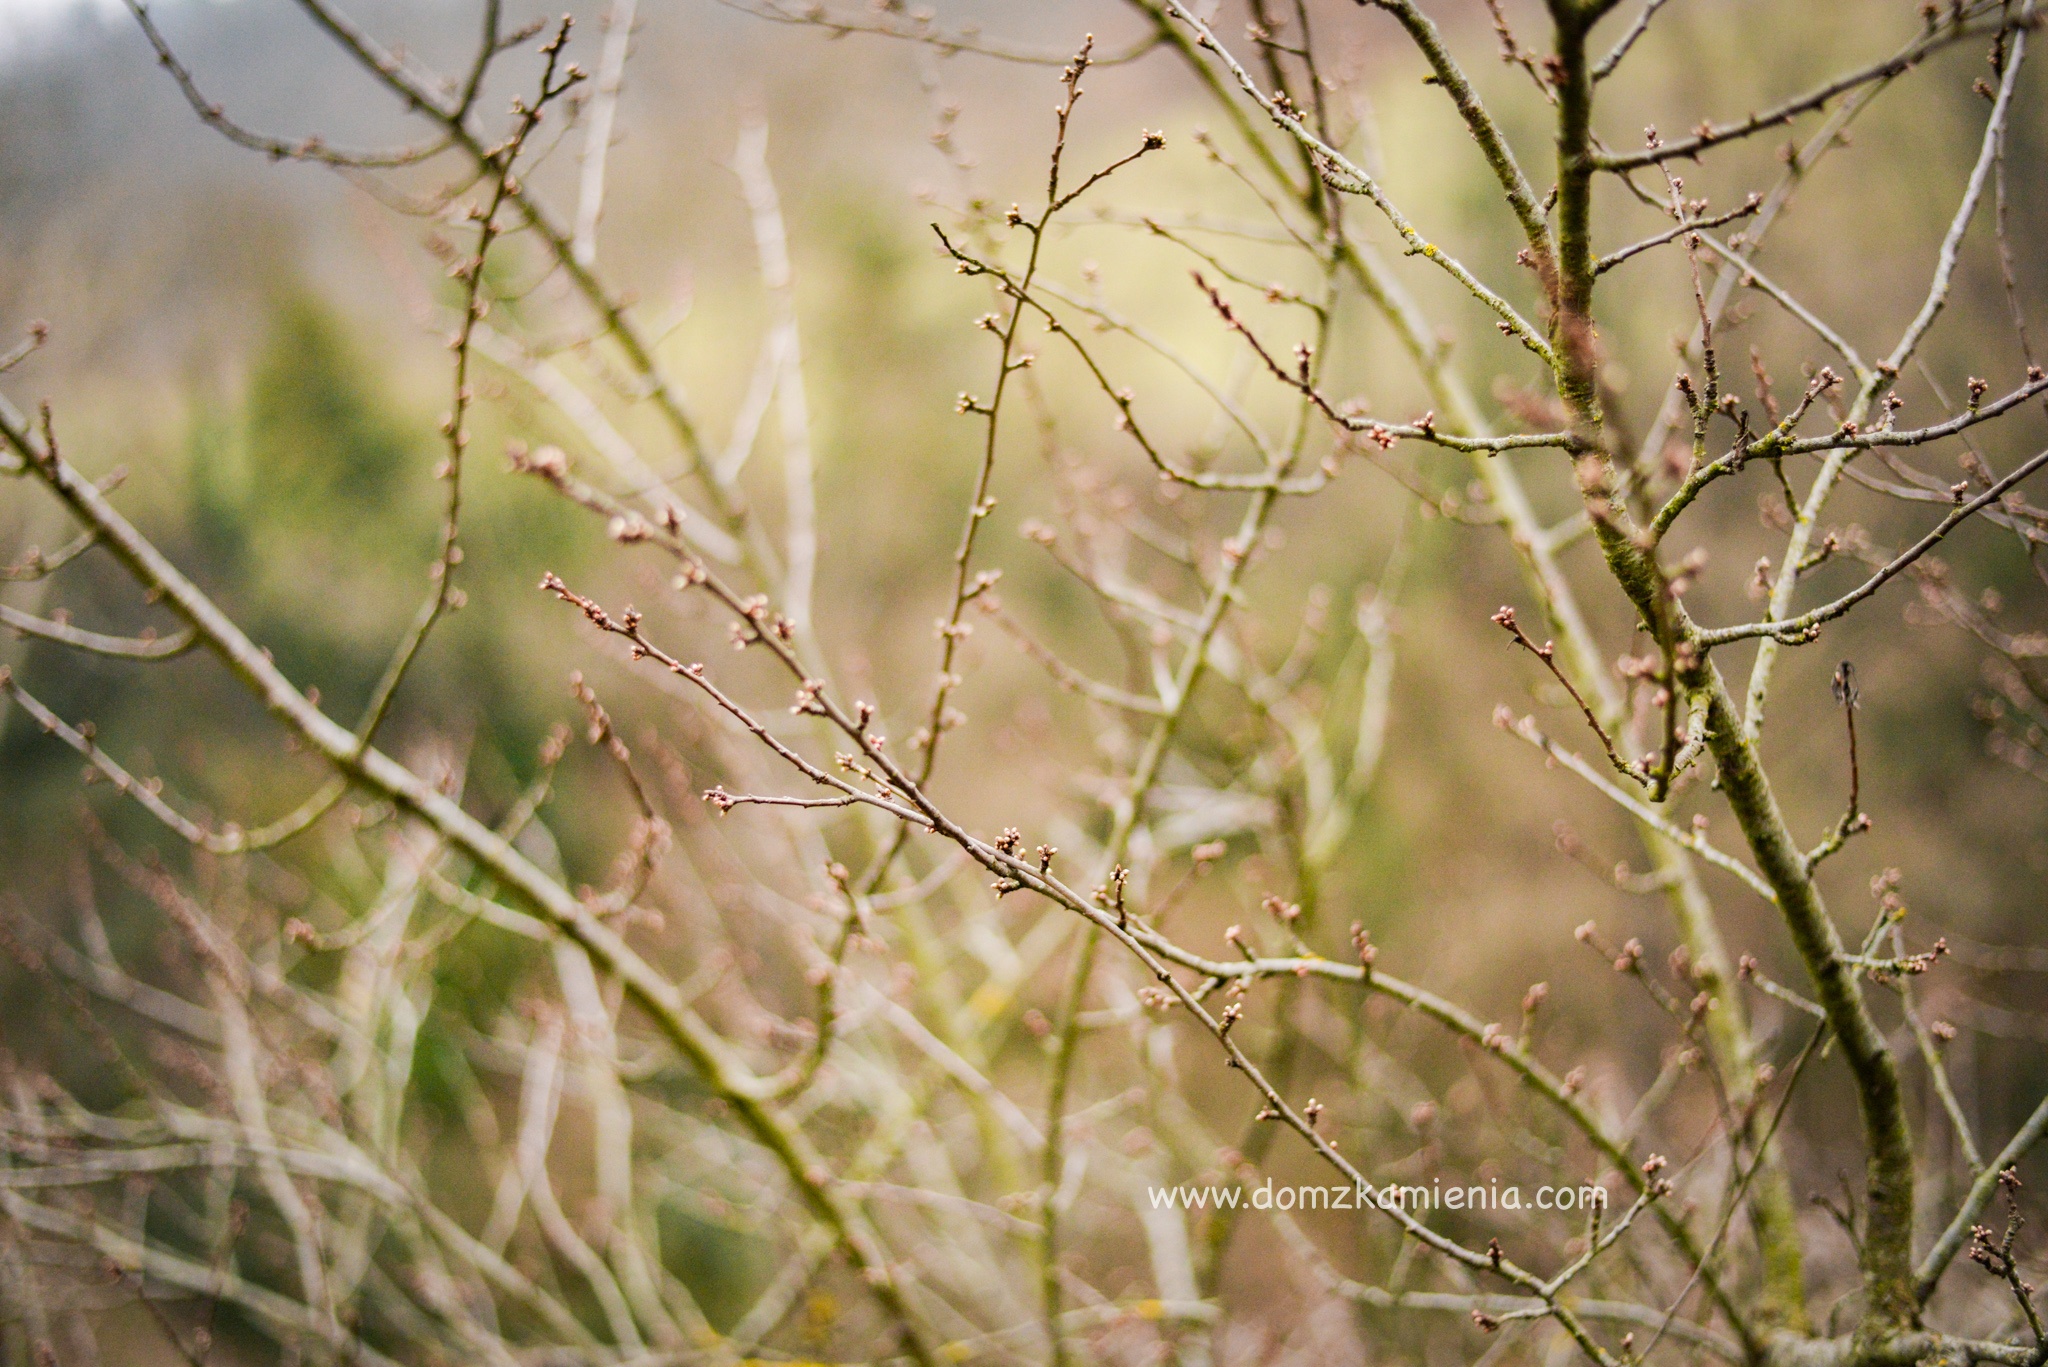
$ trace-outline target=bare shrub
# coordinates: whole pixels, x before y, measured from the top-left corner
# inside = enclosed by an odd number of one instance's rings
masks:
[[[173,839],[129,840],[88,821],[74,923],[8,903],[7,943],[99,1069],[90,1097],[20,1058],[8,1062],[0,1302],[34,1360],[87,1361],[94,1314],[130,1302],[193,1364],[226,1332],[288,1361],[725,1362],[797,1355],[937,1361],[1555,1360],[1840,1364],[2042,1361],[2016,1170],[2048,1129],[2047,1101],[2013,1134],[1980,1133],[1945,1073],[1948,941],[1921,934],[1892,875],[1868,918],[1829,909],[1827,862],[1870,832],[1869,778],[1890,760],[1856,724],[1872,670],[1988,662],[1981,720],[1999,758],[2048,776],[2040,604],[1992,592],[1940,556],[1968,533],[2042,578],[2048,514],[2026,498],[2044,393],[2023,309],[2031,243],[2006,212],[2009,145],[2041,104],[2023,88],[2033,0],[1964,0],[1883,10],[1892,51],[1752,113],[1639,135],[1598,115],[1605,84],[1680,6],[1573,0],[1491,10],[1474,51],[1411,2],[1103,5],[1119,35],[1053,57],[901,8],[745,2],[764,18],[1057,72],[1043,177],[981,194],[948,110],[936,139],[961,174],[930,260],[984,293],[982,383],[957,399],[973,475],[931,637],[862,642],[830,580],[834,535],[870,535],[819,497],[801,309],[764,123],[749,122],[732,156],[768,321],[724,441],[672,371],[661,325],[612,274],[598,238],[635,10],[616,0],[596,36],[483,8],[473,59],[445,77],[316,0],[298,6],[420,137],[383,150],[263,133],[214,100],[144,5],[131,15],[199,120],[259,155],[332,167],[414,221],[444,280],[420,304],[449,345],[429,586],[359,714],[337,716],[125,514],[57,413],[0,405],[7,487],[61,504],[78,537],[54,553],[10,554],[9,581],[44,581],[88,556],[114,560],[160,622],[134,635],[0,604],[0,623],[51,648],[0,680],[14,707]],[[1641,850],[1618,870],[1560,822],[1557,848],[1665,910],[1669,956],[1588,921],[1500,1020],[1427,988],[1346,904],[1397,712],[1396,659],[1443,622],[1400,610],[1422,515],[1469,524],[1521,574],[1488,644],[1532,681],[1543,716],[1501,706],[1493,796],[1562,769],[1626,816]],[[509,472],[584,511],[625,570],[548,572],[524,615],[585,660],[516,801],[474,798],[458,740],[383,745],[408,683],[467,596],[465,492]],[[1962,78],[1982,94],[1968,158],[1916,173],[1944,214],[1932,257],[1857,242],[1888,295],[1912,275],[1906,322],[1831,324],[1765,251],[1798,191],[1855,196],[1817,173],[1891,87]],[[123,740],[45,702],[63,648],[141,665],[203,651],[327,777],[283,815],[221,817],[124,757]],[[1455,206],[1393,193],[1377,170],[1355,34],[1406,42],[1490,172],[1490,220],[1445,246]],[[1782,664],[1889,601],[1894,583],[1976,657],[1885,627],[1834,670],[1831,720],[1777,766],[1764,719]],[[1352,565],[1353,600],[1289,582],[1286,535],[1344,536],[1307,510],[1360,480],[1404,501],[1392,557]],[[1998,370],[1949,391],[1922,355],[1973,259],[2010,300]],[[1174,68],[1220,132],[1082,131],[1092,91],[1147,58]],[[1659,1022],[1661,1071],[1645,1086],[1610,1065],[1622,1046],[1548,1024],[1612,970]],[[557,767],[581,762],[580,730],[623,812],[597,861],[549,832]],[[1163,261],[1157,319],[1125,311],[1115,273],[1073,259],[1083,226]],[[1087,625],[999,584],[998,525],[1100,611]],[[138,900],[175,946],[146,974],[109,947],[94,883]],[[1634,319],[1631,277],[1677,286],[1688,324],[1675,380]],[[1786,1157],[1799,1125],[1866,1161],[1836,1189]],[[964,747],[1023,692],[1053,699],[998,752]],[[1818,831],[1783,796],[1784,768],[1847,793]],[[1007,461],[1029,462],[1036,516],[1011,516],[996,497]],[[997,662],[1042,673],[976,707],[971,670]],[[1777,549],[1750,569],[1735,507],[1759,502]],[[1499,56],[1516,81],[1512,120],[1464,67]],[[1958,945],[1972,969],[2036,967],[2040,949]],[[480,461],[471,438],[491,406],[517,438]],[[1930,1307],[1962,1252],[1984,1275]],[[883,654],[917,684],[869,696]],[[42,328],[0,365],[26,384]],[[1168,202],[1119,209],[1126,184]]]

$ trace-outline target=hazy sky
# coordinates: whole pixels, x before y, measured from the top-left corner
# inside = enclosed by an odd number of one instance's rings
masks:
[[[121,8],[120,0],[0,0],[0,22],[11,26],[34,22],[56,13],[73,9],[92,8],[109,12],[118,12]]]
[[[123,9],[121,0],[0,0],[0,57],[12,52],[23,40],[49,28],[53,21],[79,11],[97,12],[103,21],[111,21],[119,17]]]

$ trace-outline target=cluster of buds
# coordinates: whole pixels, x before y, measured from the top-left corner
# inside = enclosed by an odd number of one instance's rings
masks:
[[[998,569],[979,571],[962,595],[962,603],[980,600],[980,606],[985,613],[992,614],[1000,610],[1000,599],[992,591],[1002,576],[1002,571]]]
[[[865,764],[859,756],[849,752],[836,752],[834,758],[835,763],[842,771],[853,774],[871,783],[883,797],[895,797],[894,788],[885,777]],[[886,742],[886,737],[876,736],[868,739],[869,746],[877,750]],[[701,671],[702,666],[691,666],[692,671]]]
[[[1991,1274],[2006,1279],[2025,1301],[2030,1302],[2036,1288],[2020,1277],[2018,1265],[2013,1256],[2013,1243],[2026,1222],[2018,1211],[2018,1193],[2022,1185],[2015,1168],[2007,1167],[1998,1174],[1997,1182],[2007,1202],[2009,1213],[2003,1237],[1995,1241],[1992,1232],[1983,1226],[1973,1226],[1968,1258]]]
[[[550,571],[544,574],[539,586],[543,591],[552,593],[560,599],[579,608],[588,620],[602,630],[628,636],[635,635],[643,615],[629,607],[624,609],[619,618],[615,619],[593,600],[584,597],[569,589],[560,578]]]
[[[795,701],[789,709],[792,715],[825,715],[826,709],[822,699],[824,683],[817,680],[805,679],[795,694]]]
[[[1772,565],[1768,556],[1762,556],[1757,560],[1752,577],[1747,587],[1747,595],[1752,602],[1762,602],[1771,596],[1775,586],[1772,576]]]
[[[1872,964],[1870,968],[1871,978],[1888,985],[1903,976],[1918,976],[1927,972],[1942,958],[1951,953],[1944,937],[1937,939],[1931,948],[1926,951]]]
[[[558,723],[551,727],[548,737],[543,741],[539,751],[540,764],[544,768],[550,768],[559,763],[567,751],[572,734],[566,725]]]
[[[1546,660],[1553,655],[1553,645],[1547,644],[1540,648],[1535,646],[1521,630],[1514,609],[1510,606],[1504,605],[1491,616],[1490,620],[1511,634],[1516,641]]]
[[[1902,873],[1895,867],[1888,867],[1872,878],[1870,885],[1871,895],[1880,902],[1879,923],[1890,925],[1902,921],[1908,913],[1908,908],[1897,890],[1902,880]]]
[[[1022,836],[1016,827],[1006,827],[994,841],[994,848],[1002,855],[1015,858],[1021,848]],[[1024,887],[1024,883],[1015,877],[1005,874],[997,879],[991,886],[999,898]]]
[[[1362,923],[1354,921],[1350,928],[1350,935],[1360,966],[1369,975],[1377,955],[1377,948],[1370,943],[1369,934]]]
[[[1654,678],[1661,672],[1662,664],[1660,657],[1653,655],[1636,656],[1625,655],[1616,660],[1615,669],[1619,677],[1627,681],[1636,682]]]
[[[1115,912],[1120,926],[1128,925],[1128,913],[1125,900],[1127,884],[1130,876],[1130,871],[1120,864],[1114,866],[1107,881],[1093,889],[1092,896],[1097,905]]]
[[[523,442],[512,442],[507,451],[509,466],[513,472],[537,475],[551,483],[558,484],[567,478],[569,471],[569,458],[560,446],[546,445],[530,452]]]
[[[1709,557],[1705,547],[1699,547],[1688,553],[1679,563],[1670,577],[1666,587],[1668,595],[1675,599],[1689,591],[1707,565]]]
[[[766,595],[754,594],[736,604],[740,617],[729,623],[729,637],[735,650],[744,650],[753,645],[773,639],[788,645],[795,637],[794,623],[773,609]],[[703,578],[695,578],[690,582],[701,583]]]

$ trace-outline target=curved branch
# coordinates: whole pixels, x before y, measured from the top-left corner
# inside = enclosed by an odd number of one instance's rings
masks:
[[[1690,158],[1712,148],[1782,125],[1805,113],[1817,111],[1839,95],[1900,75],[1916,66],[1930,54],[1968,38],[2009,28],[2003,21],[1999,25],[1975,26],[1959,22],[1925,30],[1887,59],[1843,75],[1765,111],[1722,125],[1706,124],[1692,136],[1663,143],[1633,153],[1596,155],[1595,164],[1599,170],[1618,172]],[[1978,5],[1979,12],[2003,8],[1996,4]]]
[[[2005,493],[2048,462],[2048,449],[2041,451],[1971,500],[1958,506],[1935,527],[1856,588],[1832,602],[1781,622],[1759,622],[1699,632],[1701,644],[1712,646],[1750,638],[1767,637],[1785,644],[1804,644],[1815,638],[1821,625],[1844,614],[1912,565],[1969,517],[1996,501]]]
[[[1931,1296],[1946,1269],[1968,1240],[1970,1230],[1998,1190],[1999,1175],[2025,1158],[2048,1134],[2048,1099],[2043,1099],[2012,1139],[1977,1177],[1957,1212],[1915,1272],[1915,1294],[1922,1304]]]
[[[0,604],[0,625],[25,635],[47,640],[90,653],[119,658],[142,660],[157,660],[175,656],[189,649],[196,639],[190,628],[162,637],[150,634],[134,637],[118,637],[73,627],[66,623],[40,618]]]

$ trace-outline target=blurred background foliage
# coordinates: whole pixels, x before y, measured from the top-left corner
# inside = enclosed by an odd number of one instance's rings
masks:
[[[50,319],[52,344],[5,384],[22,401],[50,398],[66,454],[93,473],[123,467],[122,506],[337,718],[353,722],[416,606],[434,549],[446,351],[420,318],[435,272],[415,229],[332,176],[239,153],[196,124],[127,23],[87,8],[12,26],[0,69],[0,327]],[[823,532],[818,622],[847,679],[907,736],[926,692],[979,432],[952,400],[986,383],[985,290],[954,275],[927,226],[973,196],[997,205],[1039,194],[1056,90],[1049,71],[769,25],[706,2],[645,5],[602,240],[612,279],[626,280],[714,434],[731,426],[767,316],[731,152],[742,119],[765,117],[795,263]],[[1641,1087],[1659,1068],[1654,1007],[1590,974],[1568,930],[1588,918],[1668,951],[1664,904],[1623,894],[1559,851],[1554,822],[1567,820],[1599,863],[1630,857],[1625,822],[1489,724],[1493,708],[1559,702],[1487,621],[1521,586],[1500,536],[1438,516],[1382,471],[1352,461],[1329,493],[1285,508],[1250,593],[1275,659],[1312,596],[1336,619],[1396,561],[1397,690],[1384,770],[1325,888],[1324,939],[1361,919],[1405,974],[1507,1019],[1530,979],[1554,978],[1559,1050]],[[1842,656],[1863,674],[1863,797],[1877,828],[1830,866],[1826,882],[1848,927],[1866,924],[1870,877],[1897,865],[1919,937],[2048,946],[2048,787],[1987,754],[1977,647],[1957,630],[1920,620],[1905,586],[1782,667],[1768,745],[1796,829],[1820,832],[1841,810],[1847,767],[1827,679]],[[440,631],[401,697],[382,744],[440,765],[477,813],[502,814],[531,780],[549,728],[578,720],[565,677],[585,669],[630,737],[673,744],[675,814],[721,771],[659,688],[610,664],[532,588],[544,569],[651,608],[664,629],[714,640],[720,624],[608,549],[599,524],[502,468],[505,444],[565,437],[494,372],[478,419],[465,525],[469,606]],[[1856,338],[1889,338],[1911,312],[1978,134],[1980,52],[1945,53],[1910,89],[1884,98],[1798,196],[1768,250],[1771,271]],[[1146,324],[1220,374],[1245,363],[1185,276],[1194,260],[1117,218],[1166,208],[1236,214],[1249,202],[1191,136],[1217,120],[1170,58],[1156,55],[1096,72],[1077,124],[1075,164],[1098,165],[1163,126],[1169,151],[1111,182],[1052,241],[1052,273]],[[145,670],[6,639],[0,662],[188,804],[250,826],[290,809],[323,778],[201,652]],[[1057,426],[1010,425],[988,551],[1010,611],[1105,678],[1138,670],[1087,594],[1016,530],[1034,518],[1179,517],[1213,544],[1229,524],[1162,489],[1111,430],[1112,411],[1062,356],[1037,371]],[[1757,107],[1892,43],[1915,23],[1908,0],[1679,0],[1609,90],[1604,126],[1616,140]],[[17,711],[0,710],[0,910],[70,934],[87,879],[118,952],[131,963],[173,953],[147,900],[89,866],[97,830],[132,851],[166,843]],[[1336,33],[1355,130],[1349,145],[1464,258],[1533,300],[1485,168],[1390,23],[1340,3],[1317,7]],[[967,649],[966,727],[949,743],[938,790],[982,826],[1039,829],[1084,801],[1115,737],[992,629]],[[363,144],[398,132],[385,107],[283,2],[159,6],[207,88],[251,125]],[[421,1094],[452,1170],[479,1086],[455,1039],[496,1015],[535,952],[481,926],[451,946],[419,1056]],[[1680,257],[1638,262],[1603,287],[1626,422],[1641,432],[1665,394],[1691,302]],[[663,1254],[719,1322],[769,1271],[765,1249],[717,1192],[677,1192],[662,1207]],[[575,883],[602,883],[631,812],[614,773],[574,746],[535,842]],[[1982,1133],[2005,1134],[2048,1085],[2048,1040],[2019,1028],[1963,1030],[1951,1062]],[[1951,394],[1973,373],[2010,380],[2019,364],[1981,221],[1932,364]],[[1729,482],[1696,516],[1713,554],[1694,609],[1710,620],[1747,619],[1752,565],[1774,548],[1751,483]],[[91,1095],[95,1055],[46,989],[0,958],[0,1045]],[[1352,299],[1340,310],[1330,387],[1404,419],[1427,405],[1389,331]],[[279,851],[266,897],[314,919],[374,898],[377,874],[319,829]],[[948,5],[945,12],[1044,47],[1117,49],[1135,27],[1114,3]],[[54,583],[0,586],[9,604],[120,631],[155,621],[114,564],[95,556]],[[1787,1143],[1802,1192],[1858,1160],[1839,1082],[1804,1092]],[[1407,270],[1482,388],[1530,384],[1531,368],[1425,273]],[[1977,526],[1944,552],[1956,581],[2039,606],[2042,585],[2011,537]],[[1210,420],[1154,359],[1105,337],[1156,434],[1198,448]],[[1241,919],[1291,875],[1257,830],[1231,835],[1249,862],[1196,897],[1203,924]],[[463,5],[378,3],[360,17],[432,58],[450,58],[470,32]],[[1758,346],[1788,389],[1815,348],[1753,297],[1723,344],[1732,358]],[[1473,56],[1467,61],[1533,160],[1548,110],[1520,72]],[[1781,932],[1733,883],[1710,873],[1733,949],[1791,971]],[[1773,174],[1771,142],[1686,172],[1686,192],[1730,206]],[[17,484],[0,503],[5,558],[70,539],[56,508]],[[1331,631],[1310,674],[1333,717],[1358,704],[1349,633]],[[2019,1012],[2045,1003],[2039,974],[1969,976],[1959,992]],[[2048,134],[2037,70],[2012,128],[2014,165],[2040,167]],[[1200,729],[1212,778],[1243,762],[1223,693]],[[1477,0],[1434,6],[1465,52],[1491,52],[1490,22]],[[2048,181],[2014,179],[2010,219],[2029,246],[2048,217]],[[1915,518],[1851,490],[1841,508],[1893,545]],[[1412,482],[1455,496],[1468,476],[1450,457],[1398,455]],[[1598,628],[1618,655],[1629,621],[1614,596],[1593,598]],[[1256,242],[1217,247],[1248,278],[1274,269]],[[2021,254],[2023,295],[2048,302],[2047,256]],[[678,979],[694,968],[687,933],[671,931],[663,955]],[[1918,374],[1901,383],[1913,416],[1941,411]],[[763,461],[749,494],[775,514],[780,483]],[[1049,470],[1084,460],[1091,481],[1062,492]],[[1300,322],[1278,306],[1256,316],[1278,338]],[[542,172],[564,196],[574,185],[565,155]],[[1553,517],[1573,506],[1563,478],[1542,495]],[[628,413],[629,431],[661,450],[652,417]],[[530,277],[533,256],[513,249],[502,271]],[[1282,413],[1284,396],[1252,386],[1262,413]]]

